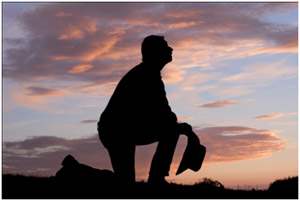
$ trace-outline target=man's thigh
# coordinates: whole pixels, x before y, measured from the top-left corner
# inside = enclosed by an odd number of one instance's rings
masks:
[[[157,142],[162,140],[169,139],[178,135],[174,126],[169,126],[162,124],[156,124],[150,125],[140,125],[132,127],[115,127],[108,130],[103,130],[104,132],[99,131],[100,138],[102,142],[105,146],[106,147],[110,146],[114,144],[122,144],[129,145],[127,144],[136,145],[145,145]]]
[[[163,127],[157,127],[154,129],[148,129],[146,128],[142,130],[134,132],[132,138],[135,144],[138,145],[145,145],[157,142],[164,140],[167,140],[177,136],[178,135],[175,130],[174,128],[170,127],[169,128]]]

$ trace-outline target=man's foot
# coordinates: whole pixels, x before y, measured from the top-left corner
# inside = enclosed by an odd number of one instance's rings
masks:
[[[148,179],[148,184],[155,185],[167,185],[170,184],[166,181],[164,176],[152,176],[150,175]]]

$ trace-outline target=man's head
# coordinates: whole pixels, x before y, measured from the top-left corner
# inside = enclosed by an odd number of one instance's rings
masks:
[[[150,35],[145,38],[142,44],[141,50],[142,50],[143,61],[146,62],[155,63],[159,63],[164,65],[172,61],[172,53],[173,49],[167,45],[169,44],[164,40],[164,36]]]

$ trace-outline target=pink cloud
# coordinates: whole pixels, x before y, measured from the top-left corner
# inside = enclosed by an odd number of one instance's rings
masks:
[[[292,112],[294,113],[280,113],[268,115],[263,115],[255,117],[257,119],[261,120],[270,119],[274,119],[284,116],[291,116],[299,114],[296,112]]]
[[[207,156],[205,162],[208,163],[215,163],[245,160],[270,156],[274,152],[278,152],[284,150],[284,139],[276,136],[277,130],[260,130],[255,128],[247,127],[239,127],[234,126],[230,127],[210,127],[201,129],[196,131],[201,141],[207,148]]]
[[[50,175],[54,175],[61,167],[61,162],[65,156],[69,153],[76,157],[80,162],[103,169],[109,169],[111,168],[108,155],[105,149],[100,142],[98,136],[94,135],[88,137],[76,139],[67,139],[58,137],[50,136],[31,137],[31,138],[21,141],[11,142],[6,142],[3,154],[3,159],[9,168],[3,170],[6,172],[17,172],[25,174]]]
[[[175,83],[180,81],[184,79],[183,78],[182,75],[186,73],[185,72],[184,70],[180,70],[167,68],[165,69],[164,69],[162,73],[163,79],[165,83]]]
[[[90,33],[92,34],[96,32],[97,28],[96,27],[97,21],[93,19],[88,17],[84,17],[84,19],[85,23],[70,23],[65,25],[64,28],[58,38],[60,40],[72,39],[83,38],[85,34],[85,32]],[[72,14],[69,14],[69,16],[72,16]]]
[[[67,139],[59,137],[49,136],[41,136],[31,137],[25,140],[18,141],[4,142],[3,149],[3,172],[11,172],[29,174],[53,175],[60,167],[60,162],[67,154],[71,154],[81,162],[101,169],[111,169],[110,162],[107,151],[100,142],[97,135],[93,135],[82,138],[74,139]],[[250,127],[233,126],[229,127],[208,127],[199,129],[195,128],[195,131],[199,137],[202,144],[207,147],[207,154],[204,164],[220,163],[245,160],[270,156],[272,153],[281,151],[285,149],[284,144],[284,139],[277,136],[277,130],[263,130]],[[147,176],[152,158],[156,148],[156,144],[152,144],[147,146],[136,147],[138,151],[136,159],[136,163],[137,179],[143,179]],[[186,137],[182,137],[178,144],[178,153],[183,153],[186,145]],[[177,154],[174,157],[174,166],[176,169],[183,155]],[[175,170],[171,170],[173,173]]]
[[[84,72],[94,67],[92,66],[94,65],[88,64],[80,64],[82,65],[77,65],[75,66],[70,70],[68,72],[73,74],[80,73]]]
[[[193,21],[189,21],[191,22],[181,22],[170,24],[169,27],[170,29],[177,28],[184,28],[197,25],[197,23]]]
[[[115,77],[121,64],[123,70],[128,70],[140,61],[140,45],[143,38],[151,33],[161,33],[162,28],[167,39],[174,46],[174,50],[180,52],[177,57],[180,66],[199,65],[199,56],[201,56],[201,63],[210,61],[212,50],[215,59],[239,57],[248,55],[250,51],[255,52],[266,53],[274,51],[284,46],[284,51],[294,51],[297,46],[297,28],[290,26],[283,26],[262,21],[261,17],[269,13],[279,13],[291,9],[297,9],[296,4],[282,3],[275,4],[271,3],[240,4],[204,3],[124,3],[120,4],[116,3],[52,3],[37,5],[35,9],[20,13],[19,21],[22,25],[23,31],[27,33],[22,39],[22,43],[16,43],[8,36],[4,34],[4,40],[15,47],[4,47],[3,76],[19,81],[36,80],[42,78],[57,80],[81,81],[83,85],[105,83],[108,79],[104,76]],[[80,73],[80,77],[74,73],[70,75],[69,71],[75,66],[82,65],[82,60],[95,67],[88,72]],[[180,81],[180,75],[169,80]],[[249,44],[252,44],[251,48],[243,48]],[[230,48],[234,50],[230,52],[223,51]],[[258,39],[263,46],[257,46]],[[190,41],[185,48],[186,41]],[[127,15],[134,12],[134,15]]]
[[[193,117],[187,117],[181,116],[183,117],[178,117],[178,121],[181,122],[183,122],[187,120],[193,120]]]
[[[238,102],[233,100],[223,100],[221,101],[211,102],[201,105],[201,107],[214,108],[221,107],[225,107],[229,105],[233,105],[238,104]]]
[[[296,68],[292,66],[286,66],[285,61],[281,61],[276,63],[272,62],[266,63],[258,63],[242,68],[244,72],[223,78],[222,81],[226,82],[237,83],[237,82],[242,83],[251,83],[255,82],[257,84],[265,83],[270,81],[271,80],[288,79],[286,78],[292,77],[290,76],[295,77],[297,74],[297,68]]]
[[[264,119],[273,119],[278,118],[284,115],[283,113],[276,113],[278,114],[267,115],[263,115],[255,117],[257,119],[263,120]]]
[[[29,91],[31,91],[26,95],[33,96],[50,96],[62,94],[65,93],[61,90],[57,90],[43,87],[32,86],[25,88]]]

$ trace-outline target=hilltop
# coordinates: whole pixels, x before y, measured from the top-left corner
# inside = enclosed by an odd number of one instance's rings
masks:
[[[40,177],[6,174],[2,176],[2,199],[21,199],[32,198],[45,199],[66,198],[71,199],[78,198],[85,199],[90,198],[97,199],[95,198],[118,199],[122,198],[155,199],[157,198],[162,199],[201,199],[220,199],[224,198],[241,199],[262,199],[267,198],[272,199],[276,198],[289,199],[298,199],[298,177],[287,178],[273,182],[270,186],[268,190],[238,190],[226,189],[220,182],[209,179],[205,179],[201,182],[191,185],[171,184],[164,186],[152,186],[144,182],[137,182],[131,186],[123,186],[112,181],[90,180],[81,179],[79,180],[75,178],[70,180],[60,180],[55,177]]]
[[[111,170],[100,170],[80,163],[71,155],[67,155],[61,163],[63,167],[57,171],[56,176],[46,177],[26,176],[22,175],[6,174],[2,175],[2,198],[7,199],[35,199],[54,199],[61,198],[74,199],[79,198],[83,199],[92,198],[120,199],[125,198],[136,199],[187,199],[191,198],[196,199],[202,198],[209,199],[236,198],[243,199],[266,198],[298,198],[298,177],[288,178],[276,181],[270,184],[269,190],[239,190],[227,189],[219,182],[205,177],[201,182],[196,183],[193,185],[185,185],[172,183],[167,185],[154,186],[144,182],[137,182],[131,185],[120,184]]]

